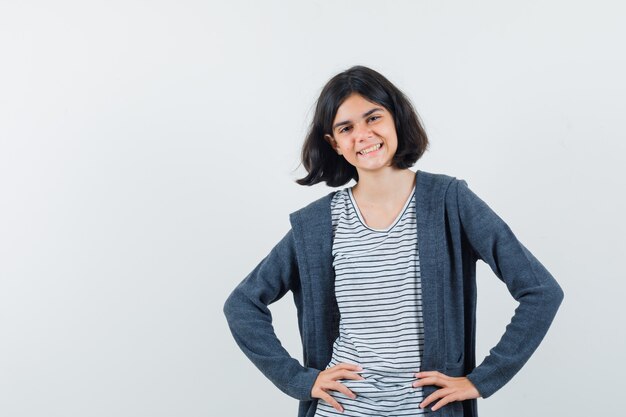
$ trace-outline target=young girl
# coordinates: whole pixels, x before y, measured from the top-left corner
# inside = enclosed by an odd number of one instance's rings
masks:
[[[300,400],[298,417],[329,416],[413,416],[424,414],[477,417],[476,397],[488,398],[511,379],[528,360],[545,335],[563,298],[563,291],[551,274],[515,236],[505,222],[461,180],[448,175],[409,170],[425,151],[429,143],[415,110],[402,92],[377,71],[357,65],[331,78],[321,92],[309,133],[302,149],[302,162],[309,175],[297,181],[301,186],[323,182],[335,188],[355,179],[356,185],[335,191],[290,214],[291,229],[228,297],[223,309],[236,342],[249,359],[283,392]],[[519,304],[501,339],[477,367],[475,357],[476,264],[479,258],[488,264]],[[274,333],[269,306],[289,291],[293,293],[303,347],[303,365],[287,353]]]

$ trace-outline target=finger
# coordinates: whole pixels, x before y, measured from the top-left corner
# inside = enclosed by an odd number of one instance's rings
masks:
[[[325,392],[321,393],[321,398],[329,404],[338,411],[343,412],[343,408],[332,396]]]
[[[447,404],[452,403],[450,402],[456,401],[452,395],[447,395],[439,400],[432,408],[432,411],[435,411],[439,409]]]
[[[332,376],[334,377],[336,376],[335,380],[336,379],[343,379],[360,380],[364,380],[365,378],[361,375],[358,373],[344,370],[337,374]]]
[[[334,366],[335,368],[352,369],[356,369],[362,367],[358,364],[354,363],[343,362],[340,362]]]
[[[340,382],[335,382],[335,383],[331,385],[332,389],[336,391],[338,391],[342,393],[348,397],[352,399],[356,399],[356,394],[353,392],[343,384],[339,383]]]
[[[447,375],[442,373],[438,371],[423,371],[415,374],[413,375],[417,378],[430,377],[436,377],[449,378]]]
[[[362,370],[362,369],[361,365],[342,362],[332,367],[331,368],[335,370],[349,370],[358,371]]]
[[[420,379],[419,380],[414,382],[413,385],[415,387],[427,385],[435,385],[443,387],[447,387],[449,382],[448,380],[445,380],[437,376],[438,377],[428,377]]]
[[[434,401],[435,401],[449,394],[449,391],[447,391],[443,389],[439,389],[434,392],[430,395],[420,404],[420,408],[424,408]]]

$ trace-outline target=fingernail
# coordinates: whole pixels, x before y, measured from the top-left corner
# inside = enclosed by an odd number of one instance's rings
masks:
[[[359,371],[364,369],[359,365],[357,366],[357,370],[359,370]]]

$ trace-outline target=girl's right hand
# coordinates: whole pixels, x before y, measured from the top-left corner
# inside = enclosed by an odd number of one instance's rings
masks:
[[[336,380],[340,379],[363,380],[366,379],[354,371],[361,371],[362,369],[359,365],[344,363],[340,363],[336,365],[321,371],[318,375],[311,391],[312,397],[322,399],[331,405],[338,411],[343,412],[343,407],[326,391],[331,390],[342,392],[350,398],[355,399],[356,395],[344,385]]]

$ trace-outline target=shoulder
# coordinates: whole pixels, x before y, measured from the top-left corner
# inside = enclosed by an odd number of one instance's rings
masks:
[[[305,248],[315,248],[313,256],[318,256],[326,247],[330,252],[329,244],[332,244],[332,227],[331,202],[333,198],[338,191],[329,192],[329,193],[313,201],[307,205],[293,212],[289,215],[292,230],[296,245],[300,248],[300,254],[303,258],[312,254]]]
[[[307,205],[289,214],[292,225],[314,222],[319,222],[326,218],[330,219],[331,211],[330,213],[331,202],[335,194],[339,192],[339,190],[335,190],[313,201]]]
[[[448,174],[431,172],[422,170],[417,170],[416,173],[417,178],[425,181],[445,183],[457,178]]]
[[[448,196],[452,190],[452,194],[456,193],[457,186],[461,183],[466,183],[464,180],[448,174],[430,172],[421,170],[417,170],[416,175],[416,179],[417,189],[421,191],[422,195]]]

